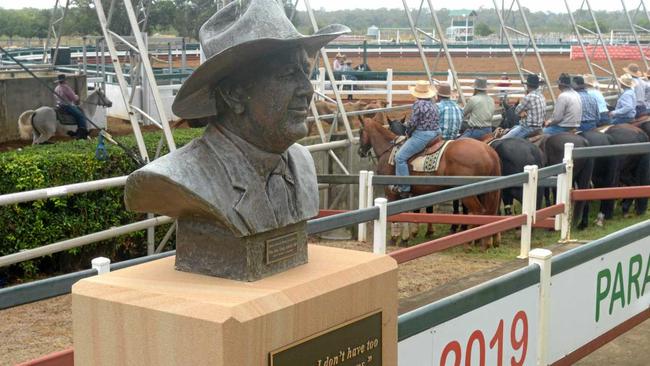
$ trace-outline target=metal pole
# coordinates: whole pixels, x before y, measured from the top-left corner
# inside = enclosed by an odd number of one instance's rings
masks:
[[[596,29],[597,36],[599,41],[602,46],[607,59],[608,63],[611,73],[612,78],[610,84],[620,91],[619,85],[617,81],[616,82],[617,77],[617,73],[608,49],[603,39],[600,27],[595,16],[595,14],[592,9],[589,0],[584,0],[584,2],[587,6],[589,12]]]
[[[62,35],[63,35],[63,29],[65,20],[69,7],[70,0],[66,0],[66,3],[64,8],[62,17],[56,22],[60,22],[58,34],[54,33],[57,37],[55,48],[52,60],[52,65],[56,64],[58,55],[58,52]]]
[[[50,41],[56,20],[56,13],[58,8],[59,2],[59,0],[55,0],[55,4],[53,8],[49,25],[48,30],[48,32],[46,42],[44,46],[44,51],[42,60],[44,64],[45,63],[46,63],[49,57],[50,47]]]
[[[117,50],[114,43],[111,35],[107,26],[107,22],[103,7],[101,0],[93,0],[101,27],[105,42],[111,56],[111,60],[117,77],[126,111],[127,111],[136,140],[137,146],[142,159],[147,163],[149,160],[148,153],[142,135],[139,124],[134,113],[131,109],[128,97],[128,85],[123,73],[121,65],[119,61]]]
[[[424,50],[420,41],[419,35],[418,33],[409,8],[406,0],[402,0],[402,1],[412,34],[413,34],[417,48],[427,76],[427,80],[432,81],[432,76],[431,71],[428,64]]]
[[[187,67],[187,61],[186,44],[185,37],[183,37],[182,40],[182,45],[181,64],[182,72],[184,72]]]
[[[321,48],[320,52],[322,57],[323,63],[326,69],[330,80],[335,97],[337,106],[339,111],[342,115],[342,118],[348,139],[352,143],[354,142],[354,138],[347,115],[345,115],[345,108],[342,101],[339,89],[334,76],[325,48]],[[304,1],[314,31],[316,33],[319,29],[309,0]]]
[[[435,27],[436,31],[438,34],[438,38],[444,50],[448,65],[452,73],[454,80],[455,85],[457,90],[462,91],[462,87],[458,78],[451,54],[450,55],[444,32],[442,28],[433,5],[432,0],[427,0]],[[463,105],[465,102],[465,96],[461,91],[459,94],[460,101]]]
[[[519,0],[515,0],[519,9],[520,14],[527,31],[528,36],[531,44],[534,50],[536,57],[544,78],[546,80],[546,84],[549,88],[549,93],[554,104],[556,100],[555,92],[551,86],[549,78],[536,42],[526,17],[524,9],[521,6]]]
[[[625,0],[621,0],[622,7],[631,30],[633,37],[638,48],[640,53],[640,56],[645,66],[646,71],[650,70],[647,58],[642,47],[636,31],[636,27],[629,14],[627,8],[625,4]]]
[[[87,75],[87,53],[86,40],[86,36],[83,36],[82,39],[82,55],[83,71],[84,75]]]
[[[590,73],[596,76],[596,74],[593,68],[589,55],[587,54],[587,50],[576,22],[567,0],[564,0],[565,5],[572,25],[579,44],[585,57],[585,60],[589,69]]]
[[[163,132],[170,152],[174,151],[176,147],[166,114],[164,105],[161,98],[149,58],[148,50],[141,33],[140,33],[137,19],[132,5],[130,0],[124,0],[124,4],[126,9],[127,14],[139,52],[142,64],[144,68],[146,78],[153,95],[154,102],[163,128]],[[93,0],[97,2],[101,0]]]
[[[523,72],[519,59],[517,55],[511,39],[504,19],[502,13],[504,11],[503,7],[500,12],[496,0],[493,0],[493,3],[498,16],[498,18],[503,34],[510,49],[512,57],[522,82],[526,79]],[[546,82],[548,83],[548,79]]]

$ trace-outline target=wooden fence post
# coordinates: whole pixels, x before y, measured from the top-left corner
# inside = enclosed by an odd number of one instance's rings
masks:
[[[529,254],[531,245],[531,241],[532,227],[535,221],[537,198],[538,167],[535,165],[529,165],[524,168],[524,171],[528,173],[528,182],[523,184],[522,203],[522,214],[526,215],[527,219],[525,224],[521,226],[521,235],[520,254],[517,258],[527,258]]]
[[[359,201],[358,209],[362,209],[366,208],[368,203],[367,198],[367,191],[366,193],[368,171],[362,169],[359,173],[359,186],[358,203]],[[358,242],[365,242],[367,238],[366,239],[367,229],[367,225],[365,222],[358,224]]]
[[[565,206],[564,214],[561,217],[561,234],[560,241],[566,241],[570,239],[571,219],[572,214],[571,213],[571,192],[573,185],[573,153],[574,143],[566,143],[565,145],[563,162],[566,167],[566,175],[562,192],[558,192],[558,196],[562,197],[563,202]]]
[[[91,263],[92,269],[96,269],[97,270],[97,274],[99,275],[110,272],[110,259],[103,257],[98,257],[93,259],[92,259]]]
[[[373,245],[373,253],[378,254],[386,254],[386,240],[387,218],[387,199],[383,198],[378,198],[374,200],[375,207],[379,207],[379,216],[378,220],[374,220]]]
[[[548,358],[548,335],[550,319],[550,294],[551,274],[552,252],[546,249],[536,248],[529,252],[529,265],[536,264],[540,266],[540,289],[538,321],[539,327],[537,340],[538,344],[537,360],[536,364],[546,366]]]

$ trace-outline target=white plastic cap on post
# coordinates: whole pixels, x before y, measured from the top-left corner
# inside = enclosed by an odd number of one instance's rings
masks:
[[[91,262],[92,269],[96,269],[99,275],[110,272],[110,263],[111,263],[110,259],[109,259],[105,257],[96,257],[98,258],[94,258]]]
[[[535,248],[529,252],[529,258],[534,259],[540,260],[544,260],[548,259],[552,257],[552,253],[550,250],[541,248]]]

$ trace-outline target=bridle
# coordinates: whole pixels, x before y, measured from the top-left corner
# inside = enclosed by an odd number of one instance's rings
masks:
[[[104,94],[101,88],[97,88],[95,92],[99,99],[99,101],[95,103],[91,102],[89,102],[87,97],[86,99],[83,103],[90,105],[93,105],[107,107],[109,103]]]

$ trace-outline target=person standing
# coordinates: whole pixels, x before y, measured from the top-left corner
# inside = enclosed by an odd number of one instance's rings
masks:
[[[477,78],[474,83],[474,94],[467,102],[463,111],[464,117],[468,122],[468,127],[461,137],[468,137],[478,139],[485,135],[492,132],[492,116],[493,118],[495,108],[494,101],[487,93],[487,80],[482,78]]]
[[[457,138],[460,130],[463,118],[463,111],[454,100],[450,100],[451,94],[451,89],[450,85],[446,83],[443,83],[438,86],[438,101],[437,105],[439,113],[439,122],[440,134],[444,140],[453,140]]]
[[[571,78],[567,73],[562,73],[557,83],[561,93],[558,97],[555,106],[551,120],[546,121],[543,133],[549,135],[553,135],[565,132],[571,132],[580,126],[582,114],[581,99],[577,92],[572,87],[571,82]]]
[[[77,129],[75,137],[78,139],[85,139],[88,135],[86,124],[86,118],[82,110],[78,106],[80,102],[80,98],[67,83],[65,74],[59,74],[57,77],[57,85],[54,90],[58,108],[71,115],[75,120],[77,124]]]
[[[591,74],[585,74],[583,77],[587,88],[587,92],[595,98],[598,104],[599,118],[597,126],[605,125],[610,123],[609,112],[605,99],[603,95],[599,89],[599,84],[596,77]]]
[[[637,64],[632,63],[622,69],[631,76],[634,83],[633,89],[636,97],[636,104],[635,108],[636,110],[635,119],[646,114],[645,89],[644,81],[640,78],[644,76]]]
[[[337,53],[333,62],[333,71],[342,71],[342,70],[344,66],[345,56],[340,53]]]
[[[588,93],[584,78],[581,76],[577,76],[573,78],[574,88],[580,97],[582,110],[581,119],[579,130],[585,132],[596,128],[599,120],[599,111],[598,102],[595,97]]]
[[[519,116],[524,115],[519,122],[520,124],[511,129],[503,138],[513,138],[517,137],[524,138],[536,132],[541,130],[544,123],[546,111],[546,100],[540,89],[540,79],[538,75],[533,74],[529,74],[525,83],[527,88],[526,93],[523,99],[515,108],[515,114]]]
[[[439,115],[437,107],[431,100],[436,94],[429,81],[419,80],[414,87],[409,87],[411,95],[418,99],[413,103],[411,118],[407,129],[413,131],[397,153],[395,157],[396,173],[397,176],[409,176],[408,160],[423,150],[427,144],[437,137],[439,133]],[[411,185],[393,185],[388,188],[402,197],[410,196]]]
[[[626,74],[617,79],[623,91],[618,100],[615,109],[609,113],[612,120],[612,124],[619,124],[632,122],[635,119],[637,102],[634,87],[635,86],[633,78],[630,75]]]

